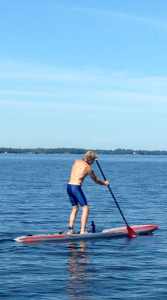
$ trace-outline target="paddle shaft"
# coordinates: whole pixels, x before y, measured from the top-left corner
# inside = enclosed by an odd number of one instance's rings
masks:
[[[127,225],[128,225],[128,224],[122,212],[116,199],[109,185],[108,186],[109,190],[118,208],[122,216],[122,217]],[[107,181],[107,180],[99,164],[98,160],[96,160],[96,162],[98,166],[105,181]]]

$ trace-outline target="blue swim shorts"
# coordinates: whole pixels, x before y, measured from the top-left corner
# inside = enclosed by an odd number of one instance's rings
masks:
[[[87,201],[84,195],[80,185],[74,185],[68,184],[67,187],[67,192],[69,196],[72,206],[74,206],[78,205],[78,203],[82,206],[83,206],[87,205]]]

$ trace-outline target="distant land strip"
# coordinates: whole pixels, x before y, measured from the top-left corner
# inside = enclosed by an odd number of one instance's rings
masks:
[[[87,151],[89,150],[85,149],[73,148],[51,148],[47,149],[43,148],[34,148],[36,149],[28,148],[24,149],[18,148],[0,148],[0,154],[83,154]],[[167,155],[167,151],[153,150],[155,151],[142,150],[122,149],[118,148],[120,149],[110,150],[103,150],[95,149],[97,150],[89,149],[90,150],[98,154],[107,155]]]

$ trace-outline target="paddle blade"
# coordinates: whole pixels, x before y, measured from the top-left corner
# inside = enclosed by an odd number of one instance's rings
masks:
[[[128,232],[131,237],[135,237],[139,235],[127,224],[126,223],[127,230]]]

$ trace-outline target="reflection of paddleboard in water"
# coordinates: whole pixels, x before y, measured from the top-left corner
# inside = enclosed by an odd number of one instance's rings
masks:
[[[69,233],[57,233],[49,234],[31,235],[23,236],[15,238],[14,240],[21,243],[31,243],[42,242],[55,241],[53,242],[60,241],[68,241],[83,240],[87,240],[103,238],[113,238],[126,237],[130,237],[129,233],[128,232],[127,227],[123,227],[121,228],[117,228],[107,229],[100,232],[94,233],[83,234],[77,233],[70,235],[67,234]],[[147,235],[158,229],[158,225],[137,225],[135,226],[131,226],[132,229],[139,235]]]

